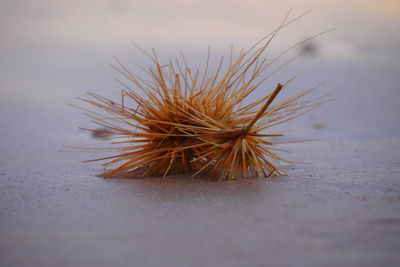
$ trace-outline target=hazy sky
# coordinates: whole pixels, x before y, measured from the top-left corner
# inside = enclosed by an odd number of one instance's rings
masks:
[[[217,49],[231,44],[248,45],[278,25],[288,10],[292,9],[293,17],[310,9],[314,10],[303,19],[291,27],[290,36],[280,40],[297,41],[307,35],[337,26],[339,31],[326,37],[330,40],[329,53],[359,56],[365,56],[374,46],[390,51],[400,44],[400,38],[397,32],[400,25],[400,2],[396,0],[301,0],[270,1],[266,0],[224,0],[220,1],[212,0],[193,1],[181,0],[142,0],[136,1],[118,0],[59,1],[45,0],[27,1],[11,0],[1,0],[0,5],[0,15],[3,52],[4,48],[13,50],[19,47],[31,47],[35,49],[48,46],[90,47],[94,49],[107,49],[112,50],[125,45],[132,39],[145,46],[151,46],[161,50],[165,47],[178,48],[201,49],[210,44]],[[376,56],[386,56],[386,51],[375,51]]]
[[[367,64],[396,64],[400,59],[400,36],[398,32],[400,24],[400,0],[287,0],[279,1],[257,0],[203,0],[199,1],[177,0],[140,0],[136,1],[118,0],[58,1],[50,0],[1,0],[0,5],[0,32],[1,36],[0,51],[0,93],[2,97],[20,97],[22,92],[61,91],[81,85],[84,78],[104,74],[104,69],[114,55],[125,59],[135,52],[129,41],[134,41],[146,48],[154,47],[159,53],[168,57],[174,56],[180,48],[187,54],[205,55],[209,44],[218,54],[224,54],[232,44],[239,48],[245,48],[276,27],[291,8],[293,17],[312,9],[312,12],[283,31],[273,43],[270,51],[279,51],[311,35],[335,27],[339,28],[335,31],[315,40],[319,50],[318,59],[328,61],[347,61],[370,62]],[[93,84],[101,83],[94,78],[85,78],[94,80]]]

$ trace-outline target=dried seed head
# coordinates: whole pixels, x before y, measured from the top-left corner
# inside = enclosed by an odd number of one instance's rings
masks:
[[[207,58],[207,62],[201,76],[200,71],[193,71],[187,63],[183,55],[173,63],[162,65],[154,51],[152,55],[144,51],[152,61],[152,66],[144,70],[148,77],[144,78],[128,70],[117,60],[118,65],[113,67],[129,81],[130,85],[120,82],[125,88],[121,93],[121,102],[112,101],[90,92],[84,101],[104,111],[105,115],[87,110],[95,123],[108,130],[113,137],[115,147],[107,149],[118,153],[114,156],[92,160],[109,160],[102,165],[107,169],[102,175],[110,177],[127,173],[132,176],[143,175],[151,175],[164,176],[189,172],[196,174],[206,172],[216,179],[227,179],[255,177],[262,176],[266,178],[274,174],[287,175],[276,163],[288,162],[277,153],[278,149],[271,138],[282,134],[269,132],[274,126],[295,118],[321,105],[321,99],[304,100],[315,88],[307,90],[274,104],[277,94],[295,78],[290,79],[284,83],[276,85],[275,90],[254,102],[244,105],[244,100],[271,76],[263,74],[275,60],[266,61],[261,56],[279,30],[300,17],[288,22],[286,18],[278,28],[246,51],[242,51],[235,57],[231,54],[228,65],[224,71],[222,57],[215,73],[209,70],[210,49]],[[128,101],[134,105],[125,105]]]

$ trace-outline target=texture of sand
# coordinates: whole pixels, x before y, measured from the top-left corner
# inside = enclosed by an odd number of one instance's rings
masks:
[[[314,165],[284,166],[291,175],[267,180],[211,182],[205,177],[194,179],[187,176],[177,176],[168,178],[122,179],[105,180],[94,175],[101,170],[97,164],[80,164],[80,160],[95,157],[84,153],[60,152],[62,144],[88,144],[101,147],[102,141],[93,139],[87,132],[63,133],[63,129],[74,122],[65,120],[66,126],[60,126],[60,114],[38,111],[8,113],[2,122],[4,126],[0,145],[1,161],[0,185],[0,262],[2,266],[262,266],[393,266],[399,262],[400,236],[400,137],[360,140],[329,140],[287,145],[292,152],[288,157],[310,161]]]

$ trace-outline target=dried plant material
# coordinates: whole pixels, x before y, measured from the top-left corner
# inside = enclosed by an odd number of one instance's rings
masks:
[[[130,85],[119,81],[124,88],[121,93],[121,102],[109,100],[94,93],[88,93],[88,97],[82,100],[99,109],[105,111],[106,115],[86,110],[97,125],[108,130],[107,134],[112,135],[114,147],[100,150],[115,151],[116,155],[88,161],[109,160],[102,165],[107,169],[102,175],[107,178],[121,175],[142,176],[147,175],[165,176],[174,174],[189,173],[196,175],[204,172],[210,174],[212,178],[220,180],[261,176],[267,178],[274,174],[287,175],[279,166],[279,162],[290,162],[279,156],[280,149],[276,147],[279,142],[272,142],[273,138],[283,134],[270,132],[274,126],[291,120],[321,105],[321,99],[306,99],[315,88],[300,92],[293,96],[274,104],[276,97],[294,78],[276,85],[274,90],[255,102],[246,104],[247,97],[265,82],[274,72],[268,76],[264,74],[270,65],[283,55],[301,43],[286,50],[271,62],[261,57],[275,36],[281,29],[299,18],[287,22],[287,16],[279,27],[246,51],[242,51],[235,57],[231,51],[228,65],[224,68],[224,58],[220,60],[215,72],[209,71],[210,49],[207,58],[206,65],[202,72],[190,68],[183,54],[173,62],[161,64],[155,52],[151,54],[138,47],[151,59],[152,67],[142,69],[148,77],[142,77],[130,71],[117,60],[115,68],[129,81]]]

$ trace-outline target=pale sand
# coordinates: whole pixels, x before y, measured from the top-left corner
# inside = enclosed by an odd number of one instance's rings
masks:
[[[14,128],[5,128],[1,139],[0,206],[0,266],[265,266],[393,266],[400,262],[400,138],[339,141],[335,140],[297,144],[288,146],[293,152],[287,157],[313,162],[312,166],[285,166],[290,175],[267,180],[216,182],[186,177],[108,180],[93,176],[100,170],[96,164],[85,165],[78,162],[93,155],[59,152],[61,144],[98,143],[85,133],[63,134],[61,130],[47,130],[57,124],[58,116],[50,114],[35,121],[34,111],[24,116],[19,115],[2,121],[8,127],[13,120]]]

